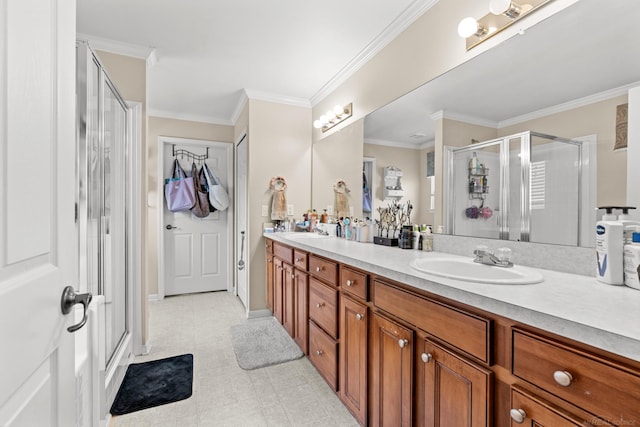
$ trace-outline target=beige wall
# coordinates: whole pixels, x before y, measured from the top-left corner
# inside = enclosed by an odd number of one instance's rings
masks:
[[[621,104],[627,103],[627,96],[624,95],[578,108],[499,129],[499,136],[509,135],[515,133],[530,130],[567,138],[575,138],[595,134],[597,138],[597,206],[614,205],[624,205],[626,201],[627,171],[627,151],[614,152],[616,112],[616,107]]]
[[[370,184],[375,207],[384,207],[388,205],[390,201],[384,199],[384,168],[390,166],[394,166],[402,170],[403,176],[401,181],[404,192],[404,196],[399,202],[404,203],[411,201],[413,208],[411,221],[414,223],[426,223],[425,212],[422,212],[420,206],[420,200],[426,198],[423,192],[425,177],[420,171],[421,167],[421,163],[426,163],[426,153],[424,159],[421,155],[422,150],[407,148],[384,146],[364,143],[363,154],[366,157],[372,157],[376,159],[376,182]],[[375,213],[374,218],[379,217]]]
[[[261,205],[270,205],[271,197],[266,192],[271,178],[276,175],[285,176],[287,183],[287,203],[294,205],[295,216],[300,217],[302,213],[311,207],[311,152],[312,148],[311,137],[311,110],[307,108],[292,106],[257,100],[249,100],[247,119],[247,126],[249,138],[248,181],[248,214],[249,228],[248,235],[249,273],[249,310],[260,310],[266,308],[265,255],[264,240],[262,236],[262,224],[271,220],[267,217],[261,217]]]
[[[330,205],[335,207],[335,198],[333,187],[338,180],[344,180],[350,190],[349,206],[353,208],[354,215],[358,218],[362,216],[362,167],[364,120],[358,120],[350,126],[339,132],[333,134],[329,137],[313,144],[313,162],[312,166],[313,176],[312,187],[313,207],[320,213]]]
[[[157,174],[158,146],[158,138],[161,136],[232,143],[234,136],[234,127],[189,121],[149,116],[148,121],[147,173],[146,178],[148,191],[145,201],[147,202],[146,227],[147,235],[146,244],[148,249],[144,257],[146,266],[147,286],[147,295],[155,295],[158,291],[158,261],[159,255],[157,250],[159,226],[157,222],[158,216],[157,198],[158,180]],[[228,166],[233,169],[233,164]]]

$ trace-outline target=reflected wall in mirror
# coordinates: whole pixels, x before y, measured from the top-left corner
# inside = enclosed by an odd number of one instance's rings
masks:
[[[614,151],[616,114],[617,106],[628,102],[627,91],[640,85],[640,45],[635,42],[635,20],[640,14],[640,2],[613,0],[604,4],[596,0],[582,0],[531,28],[523,35],[514,37],[437,78],[386,106],[368,115],[364,120],[364,143],[361,156],[376,157],[378,177],[384,166],[393,165],[405,170],[403,182],[409,188],[412,181],[416,189],[406,195],[418,209],[416,221],[444,225],[444,151],[446,146],[463,147],[475,141],[485,141],[521,132],[532,131],[574,139],[588,136],[597,142],[595,152],[585,161],[596,165],[595,202],[588,208],[595,219],[596,205],[624,204],[626,200],[626,151]],[[435,197],[430,191],[431,185],[426,175],[426,153],[435,150]],[[433,197],[435,201],[435,210],[426,208]],[[379,186],[371,184],[374,194],[381,194]],[[546,243],[544,233],[539,233],[541,242]],[[383,203],[379,196],[374,196],[375,203]],[[590,28],[594,31],[580,31],[576,24],[581,28]]]

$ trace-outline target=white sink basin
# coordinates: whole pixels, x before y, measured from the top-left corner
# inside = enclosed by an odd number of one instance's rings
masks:
[[[543,281],[542,275],[536,271],[525,267],[517,266],[508,268],[502,267],[492,266],[476,263],[471,259],[439,258],[424,258],[412,261],[411,267],[424,273],[459,280],[479,283],[498,284],[530,284],[539,283]]]
[[[286,235],[287,240],[288,239],[296,240],[317,239],[322,239],[332,237],[328,235],[322,235],[318,233],[302,232],[298,232],[296,233],[291,233]]]

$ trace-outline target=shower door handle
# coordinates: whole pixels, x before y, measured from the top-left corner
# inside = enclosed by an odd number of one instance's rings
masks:
[[[74,333],[86,324],[88,307],[92,299],[92,293],[77,294],[72,286],[66,286],[63,291],[61,301],[61,310],[64,315],[69,314],[74,306],[77,304],[82,304],[84,309],[83,318],[80,322],[67,328],[68,332]]]

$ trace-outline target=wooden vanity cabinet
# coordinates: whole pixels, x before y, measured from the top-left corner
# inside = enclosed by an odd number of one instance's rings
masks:
[[[493,371],[469,361],[429,338],[426,334],[421,333],[416,345],[416,425],[426,427],[445,427],[449,426],[472,427],[491,426],[493,378]]]
[[[308,354],[308,275],[307,273],[296,268],[294,268],[294,284],[295,304],[293,316],[294,320],[294,332],[293,336],[294,340],[305,354]]]
[[[414,343],[412,330],[378,313],[372,313],[371,318],[369,357],[369,426],[389,426],[408,427],[412,425],[413,397],[413,361]]]
[[[287,332],[292,338],[294,335],[294,328],[295,322],[294,315],[296,302],[295,299],[294,267],[284,262],[282,264],[282,276],[283,274],[282,283],[282,324]]]
[[[339,374],[339,397],[351,412],[361,425],[366,425],[367,415],[367,372],[368,316],[368,306],[356,301],[343,293],[340,297],[340,319]]]

